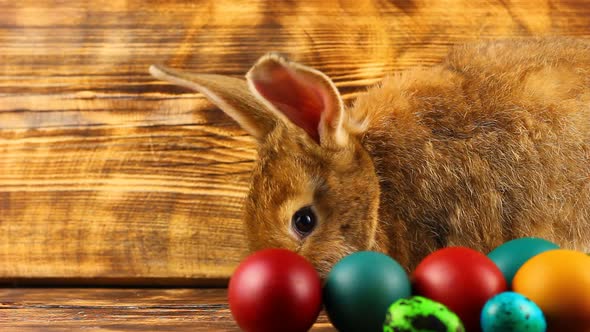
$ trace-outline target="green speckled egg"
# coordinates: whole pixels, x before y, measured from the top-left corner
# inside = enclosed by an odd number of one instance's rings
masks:
[[[412,297],[400,299],[392,304],[388,309],[383,327],[383,332],[465,332],[463,325],[458,316],[442,304],[420,296],[412,296]]]

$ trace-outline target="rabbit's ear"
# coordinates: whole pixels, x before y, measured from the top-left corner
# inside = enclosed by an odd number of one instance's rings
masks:
[[[177,85],[186,87],[197,91],[203,94],[208,99],[236,121],[241,127],[251,135],[260,140],[273,129],[277,121],[276,116],[269,112],[263,104],[255,97],[250,93],[246,80],[226,76],[209,74],[195,74],[185,73],[162,66],[152,65],[149,69],[150,73],[155,77]]]
[[[330,144],[343,145],[346,141],[347,136],[343,129],[343,101],[336,87],[329,77],[319,71],[288,60],[274,53],[269,53],[258,60],[246,75],[248,83],[253,94],[258,95],[268,108],[275,112],[280,116],[306,131],[317,143],[323,145]]]

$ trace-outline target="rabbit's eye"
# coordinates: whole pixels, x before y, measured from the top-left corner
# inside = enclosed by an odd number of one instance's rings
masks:
[[[292,220],[292,226],[299,235],[303,237],[307,236],[315,228],[316,224],[316,216],[311,207],[312,206],[307,206],[300,209],[293,215]]]

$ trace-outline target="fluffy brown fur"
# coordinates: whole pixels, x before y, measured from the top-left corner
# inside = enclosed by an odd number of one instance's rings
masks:
[[[248,73],[249,90],[242,80],[212,75],[192,75],[154,66],[150,71],[157,77],[201,91],[259,140],[259,159],[254,169],[249,195],[245,205],[245,219],[251,250],[269,247],[289,248],[307,257],[324,276],[342,256],[358,250],[378,250],[389,254],[410,270],[428,253],[445,246],[466,246],[485,252],[508,240],[526,236],[542,237],[568,248],[590,251],[590,43],[571,39],[531,39],[476,43],[453,48],[444,62],[434,67],[393,74],[358,98],[350,109],[343,109],[338,93],[329,79],[319,72],[274,55],[263,57]],[[292,231],[291,218],[294,211],[311,204],[320,222],[311,234],[303,238]],[[310,112],[302,118],[295,111],[301,108]],[[311,120],[318,109],[323,113],[319,120]],[[290,90],[299,98],[288,99]],[[302,98],[311,102],[302,105]]]

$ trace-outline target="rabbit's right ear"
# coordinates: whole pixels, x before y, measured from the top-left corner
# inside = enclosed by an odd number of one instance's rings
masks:
[[[152,65],[149,69],[150,73],[155,77],[169,82],[174,84],[192,89],[202,93],[205,97],[231,117],[247,132],[259,140],[262,140],[274,127],[277,120],[256,97],[252,95],[245,80],[240,79],[227,76],[210,74],[194,74],[182,72],[168,68],[164,66]]]

